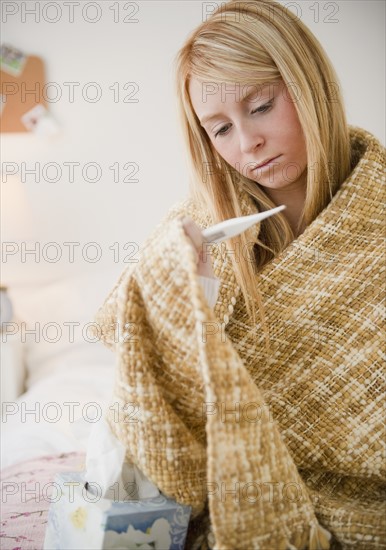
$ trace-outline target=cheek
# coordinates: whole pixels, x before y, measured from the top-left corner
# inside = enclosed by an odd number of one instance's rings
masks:
[[[234,164],[235,156],[235,150],[232,146],[229,139],[227,143],[223,142],[222,143],[221,138],[212,143],[211,141],[211,146],[213,150],[217,151],[217,154],[230,164]]]
[[[305,142],[303,133],[297,113],[297,112],[292,102],[286,101],[282,110],[281,117],[281,121],[277,126],[282,130],[281,134],[282,138],[286,140],[291,150],[301,156],[303,160],[307,158]]]
[[[293,103],[287,99],[283,98],[279,109],[277,110],[275,123],[276,121],[277,127],[281,135],[284,134],[293,138],[298,136],[302,134],[301,127],[298,117],[296,109]]]

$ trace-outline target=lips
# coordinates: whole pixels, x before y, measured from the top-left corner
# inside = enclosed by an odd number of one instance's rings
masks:
[[[264,161],[256,165],[253,169],[253,170],[264,167],[265,166],[269,164],[278,158],[279,158],[280,154],[279,156],[267,159]]]

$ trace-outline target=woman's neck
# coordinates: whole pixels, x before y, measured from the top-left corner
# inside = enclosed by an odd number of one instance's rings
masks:
[[[300,219],[306,196],[306,182],[296,182],[292,187],[281,189],[264,189],[265,192],[272,201],[277,205],[285,204],[286,208],[283,213],[287,220],[296,238],[303,232],[305,228],[304,223],[299,229],[297,226]]]

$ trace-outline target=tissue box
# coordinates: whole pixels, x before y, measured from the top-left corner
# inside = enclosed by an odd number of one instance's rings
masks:
[[[104,499],[85,490],[84,472],[67,472],[58,474],[54,480],[44,545],[44,550],[94,550],[107,549],[158,548],[164,550],[183,550],[191,511],[189,506],[180,505],[175,501],[162,495],[154,498],[132,501],[117,501]]]

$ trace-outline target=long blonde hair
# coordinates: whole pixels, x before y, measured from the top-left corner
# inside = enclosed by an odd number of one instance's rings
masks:
[[[337,75],[326,53],[311,32],[292,12],[273,0],[255,0],[244,2],[231,0],[217,9],[209,19],[201,23],[190,35],[176,57],[176,83],[178,107],[191,171],[190,194],[196,202],[207,209],[215,223],[241,214],[236,187],[241,186],[254,200],[259,210],[265,210],[276,206],[266,194],[261,186],[237,171],[218,155],[212,146],[193,109],[188,90],[191,77],[211,83],[260,86],[283,81],[294,104],[304,136],[307,150],[307,175],[306,198],[299,225],[311,223],[327,205],[340,185],[350,173],[350,151],[349,132]],[[295,237],[285,215],[279,214],[261,222],[259,237],[252,249],[243,234],[226,242],[233,247],[240,246],[251,253],[247,258],[240,256],[238,261],[230,254],[236,278],[242,291],[248,312],[256,323],[255,303],[257,303],[263,328],[267,337],[264,311],[256,277],[259,270],[285,248]],[[208,171],[208,166],[216,169]]]

